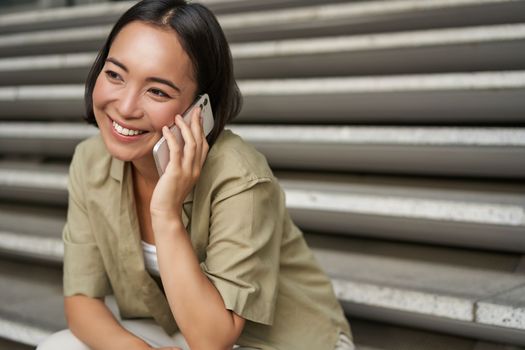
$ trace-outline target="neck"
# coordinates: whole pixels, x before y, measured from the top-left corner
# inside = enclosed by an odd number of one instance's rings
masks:
[[[159,177],[154,161],[153,157],[144,157],[137,160],[132,161],[132,166],[135,185],[144,186],[152,191],[156,185],[158,181]]]

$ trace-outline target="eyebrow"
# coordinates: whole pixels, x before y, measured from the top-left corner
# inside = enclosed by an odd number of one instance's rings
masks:
[[[145,79],[148,82],[156,82],[167,85],[174,89],[175,90],[179,93],[181,93],[181,89],[171,81],[158,77],[149,77]],[[114,58],[112,57],[108,57],[105,62],[110,62],[118,66],[123,69],[126,73],[130,73],[128,69],[125,65]]]

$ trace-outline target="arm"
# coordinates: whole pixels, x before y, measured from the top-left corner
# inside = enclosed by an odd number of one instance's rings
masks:
[[[65,313],[68,325],[73,334],[92,349],[96,350],[101,349],[128,350],[152,349],[149,345],[123,328],[118,322],[103,301],[99,298],[93,298],[82,295],[77,295],[64,298]]]
[[[189,236],[183,225],[181,220],[157,220],[155,235],[160,272],[167,297],[171,309],[180,328],[192,349],[231,349],[240,335],[244,326],[245,320],[231,311],[226,309],[221,296],[214,286],[202,271],[190,241]]]
[[[91,228],[88,211],[85,205],[84,187],[85,183],[83,179],[85,159],[82,150],[77,148],[71,164],[68,183],[69,199],[67,221],[63,231],[64,253],[64,310],[68,325],[73,334],[92,349],[120,349],[133,350],[152,349],[146,343],[122,328],[104,302],[104,295],[111,294],[111,288],[100,251]]]
[[[155,237],[160,272],[167,298],[176,321],[190,346],[193,350],[208,349],[231,349],[241,333],[244,326],[244,319],[227,309],[218,291],[202,271],[192,246],[189,236],[182,223],[181,216],[183,200],[197,181],[208,151],[208,147],[199,118],[200,110],[196,109],[192,116],[191,130],[178,115],[176,123],[180,129],[185,142],[184,150],[180,149],[172,134],[165,127],[163,131],[170,150],[170,161],[163,176],[159,179],[151,200],[150,209]]]

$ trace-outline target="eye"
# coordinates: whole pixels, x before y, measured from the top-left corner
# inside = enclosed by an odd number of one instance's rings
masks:
[[[107,76],[111,79],[120,79],[120,75],[119,74],[115,72],[110,70],[106,70],[105,72]]]
[[[162,91],[162,90],[154,88],[150,89],[150,91],[155,95],[159,97],[169,98],[170,96]]]

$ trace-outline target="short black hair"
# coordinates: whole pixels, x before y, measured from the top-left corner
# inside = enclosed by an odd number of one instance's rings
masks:
[[[92,96],[96,81],[105,63],[111,46],[115,38],[124,26],[134,21],[140,21],[164,29],[174,30],[184,49],[193,63],[194,74],[197,84],[197,95],[204,93],[209,94],[214,117],[214,128],[206,139],[211,147],[226,125],[238,115],[242,106],[242,96],[234,78],[233,66],[231,53],[225,35],[214,14],[206,7],[200,4],[192,3],[187,3],[183,0],[143,0],[131,7],[117,20],[103,46],[100,50],[87,76],[84,98],[86,114],[84,118],[88,123],[97,125],[94,113]]]

